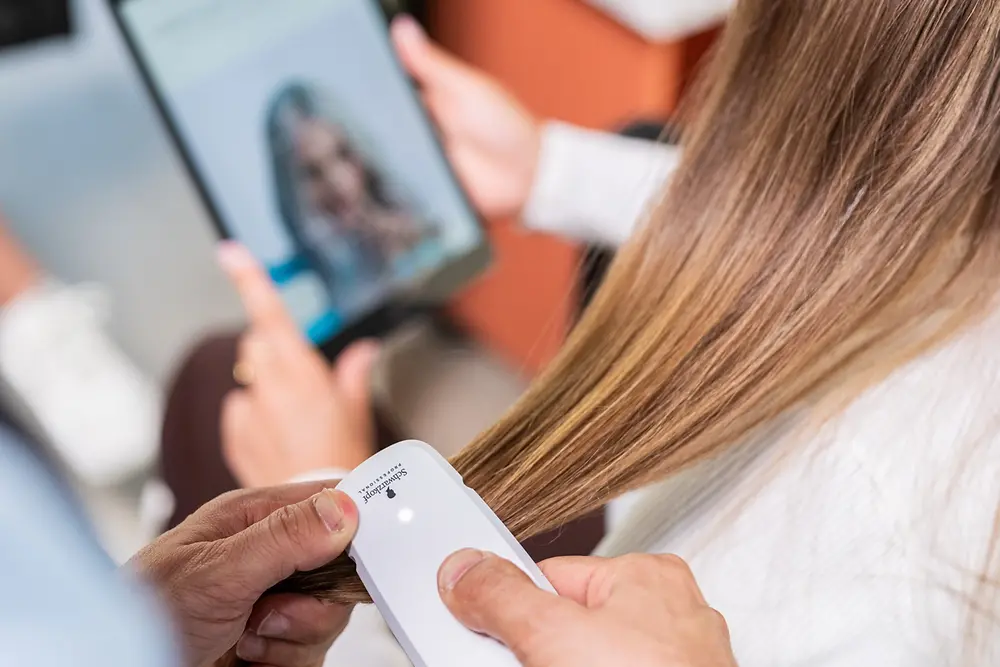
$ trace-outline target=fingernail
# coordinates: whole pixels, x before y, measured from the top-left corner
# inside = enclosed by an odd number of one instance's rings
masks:
[[[263,658],[266,650],[266,640],[252,633],[246,633],[239,641],[237,645],[237,656],[245,661],[253,662]]]
[[[216,250],[217,260],[224,268],[237,268],[245,263],[247,255],[246,250],[237,242],[226,240],[219,243]]]
[[[395,29],[404,31],[406,37],[416,40],[423,40],[425,37],[425,33],[421,25],[411,15],[405,14],[397,17],[393,22]]]
[[[289,619],[276,611],[272,610],[259,625],[256,634],[261,637],[274,638],[281,638],[285,636],[290,629],[291,624]]]
[[[329,531],[333,533],[338,533],[342,531],[344,526],[344,513],[339,503],[337,493],[331,489],[326,489],[313,497],[313,503],[317,513]]]
[[[454,554],[447,559],[439,571],[439,588],[443,591],[451,591],[470,569],[484,560],[487,556],[484,552],[473,549],[465,549]]]

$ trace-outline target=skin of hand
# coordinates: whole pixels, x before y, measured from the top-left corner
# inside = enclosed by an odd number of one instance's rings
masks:
[[[239,642],[237,653],[250,663],[278,667],[319,667],[330,645],[349,620],[350,608],[328,605],[310,597],[288,595],[266,596],[267,591],[293,573],[318,568],[342,554],[357,530],[358,511],[348,496],[331,488],[334,483],[317,482],[266,489],[235,491],[216,499],[136,554],[125,567],[152,584],[174,616],[189,666],[200,667],[213,664]]]
[[[392,27],[393,42],[402,64],[419,85],[424,104],[437,126],[448,157],[477,210],[486,218],[493,219],[520,215],[530,196],[539,158],[542,131],[539,121],[510,93],[498,82],[486,74],[462,62],[430,41],[416,21],[407,15],[394,20]]]
[[[219,246],[219,262],[239,294],[251,323],[240,341],[237,365],[253,375],[246,387],[230,392],[223,404],[221,426],[224,458],[237,480],[247,489],[284,483],[310,471],[332,468],[351,470],[374,453],[374,426],[372,417],[370,379],[379,351],[378,343],[366,341],[357,342],[342,353],[333,368],[303,336],[288,313],[274,285],[252,255],[241,245],[227,242]]]
[[[615,664],[654,667],[737,667],[725,619],[707,604],[688,566],[679,557],[664,555],[632,555],[614,559],[572,558],[548,560],[539,566],[560,595],[541,590],[515,565],[494,555],[468,549],[454,555],[440,568],[439,587],[443,599],[456,618],[470,629],[492,637],[507,645],[525,667],[601,667]]]

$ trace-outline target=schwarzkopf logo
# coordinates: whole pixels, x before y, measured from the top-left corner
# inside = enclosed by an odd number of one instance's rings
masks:
[[[372,481],[361,490],[363,502],[367,505],[371,499],[382,494],[385,490],[385,495],[390,499],[395,498],[396,492],[390,488],[393,483],[397,482],[408,475],[408,473],[402,464],[397,464]]]

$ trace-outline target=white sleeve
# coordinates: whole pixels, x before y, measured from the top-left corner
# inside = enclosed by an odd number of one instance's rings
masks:
[[[561,123],[548,123],[544,129],[538,169],[531,195],[522,216],[522,222],[528,228],[582,241],[619,246],[628,238],[653,196],[659,194],[680,160],[680,148],[659,143],[588,130]]]
[[[735,4],[735,0],[588,0],[589,4],[593,5],[603,10],[646,38],[658,42],[673,41],[697,33],[721,22]]]

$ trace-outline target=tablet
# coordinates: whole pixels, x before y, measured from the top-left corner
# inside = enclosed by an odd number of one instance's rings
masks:
[[[377,334],[404,319],[412,310],[441,302],[488,265],[489,253],[484,231],[457,182],[417,94],[394,55],[385,17],[377,0],[110,0],[116,21],[221,235],[241,241],[267,267],[293,317],[310,340],[329,351],[346,337]]]

